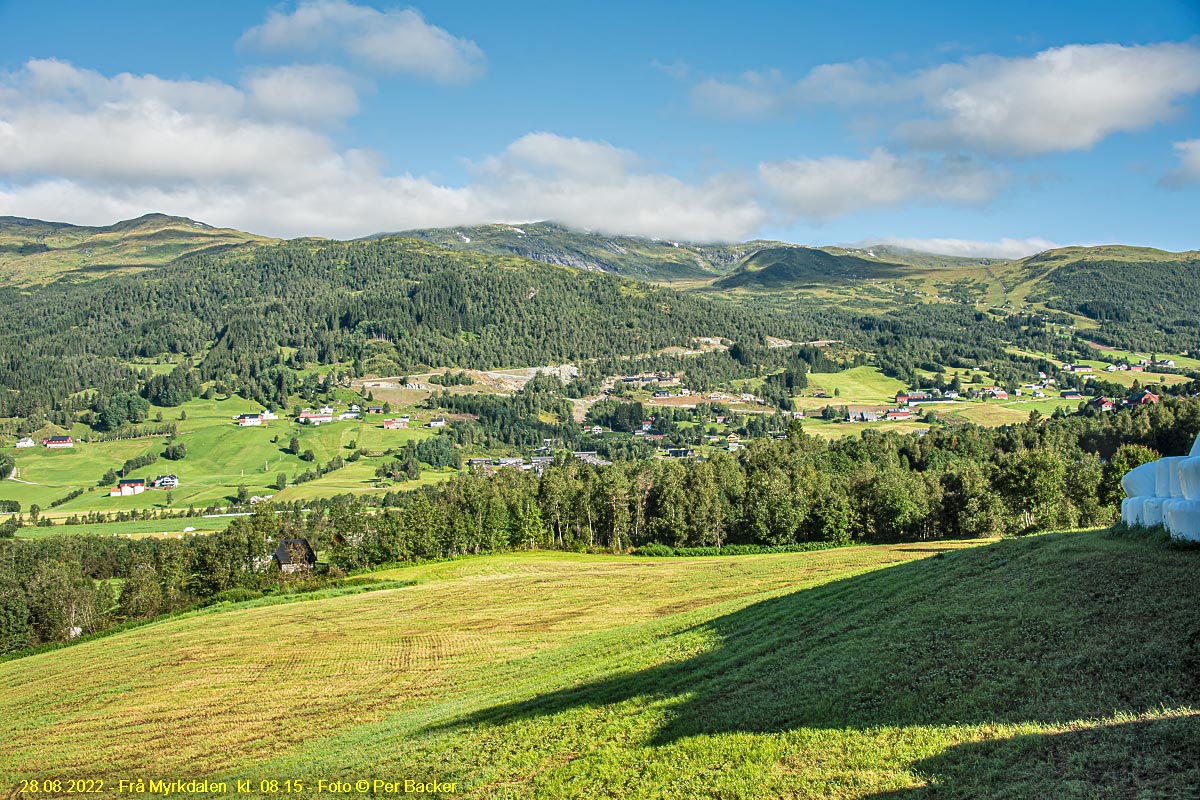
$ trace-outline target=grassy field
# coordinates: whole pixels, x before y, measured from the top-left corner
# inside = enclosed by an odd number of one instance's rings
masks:
[[[670,559],[532,554],[478,558],[379,573],[381,577],[417,582],[408,588],[288,604],[207,611],[0,665],[0,717],[6,721],[0,783],[36,776],[225,778],[315,780],[394,778],[455,782],[457,793],[490,798],[662,797],[995,798],[1188,797],[1200,780],[1200,657],[1196,636],[1200,553],[1092,532],[983,543],[931,543],[718,559]]]
[[[171,507],[222,505],[236,497],[238,486],[244,484],[252,495],[274,495],[283,501],[351,492],[368,492],[376,482],[374,470],[386,457],[364,458],[316,480],[277,491],[273,484],[281,471],[290,482],[295,475],[326,463],[336,455],[350,456],[352,445],[379,453],[434,434],[430,428],[389,431],[382,429],[383,416],[377,414],[315,427],[298,425],[281,414],[281,419],[256,427],[240,428],[232,422],[235,415],[262,410],[257,404],[235,397],[227,399],[194,400],[178,408],[161,409],[165,422],[175,422],[188,455],[177,463],[163,459],[130,473],[130,477],[151,479],[164,473],[178,474],[182,485],[171,493]],[[49,517],[61,519],[85,511],[116,511],[167,507],[166,491],[150,491],[130,497],[107,497],[108,486],[96,485],[108,469],[119,469],[125,460],[148,452],[161,453],[167,441],[162,437],[95,443],[80,442],[73,449],[49,450],[39,447],[13,451],[20,479],[0,483],[0,497],[20,501],[24,510],[36,502]],[[299,439],[301,451],[312,450],[316,461],[306,462],[286,450],[293,435]],[[50,510],[48,505],[79,487],[87,489],[83,495]],[[425,472],[419,482],[426,483],[444,479],[445,473]],[[414,415],[414,426],[427,419],[431,412],[421,412],[424,416]],[[188,418],[179,421],[181,410]]]
[[[233,517],[186,517],[157,520],[138,520],[122,522],[88,523],[74,525],[56,524],[50,527],[25,526],[19,529],[16,534],[19,538],[41,538],[58,535],[80,535],[125,536],[136,538],[167,536],[183,536],[185,528],[192,527],[195,533],[209,533],[225,529]]]
[[[836,373],[813,373],[808,376],[809,386],[805,393],[825,392],[832,397],[816,399],[819,403],[818,407],[828,404],[848,404],[852,403],[871,404],[893,404],[897,393],[907,388],[903,382],[883,375],[876,367],[860,366]],[[833,397],[835,390],[839,393],[837,397]],[[801,398],[807,401],[815,398]]]

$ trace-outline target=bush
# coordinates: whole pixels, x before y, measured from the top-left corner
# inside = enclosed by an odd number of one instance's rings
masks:
[[[632,555],[655,557],[683,557],[726,556],[806,552],[830,549],[844,545],[835,542],[820,541],[788,545],[778,545],[732,544],[718,548],[713,546],[701,547],[686,547],[672,548],[661,544],[653,543],[639,547],[632,551]]]
[[[226,602],[231,603],[243,602],[260,598],[264,595],[261,591],[243,588],[231,588],[218,593],[209,598],[205,604],[209,605]]]

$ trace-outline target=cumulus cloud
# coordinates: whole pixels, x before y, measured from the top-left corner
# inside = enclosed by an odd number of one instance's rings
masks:
[[[849,245],[853,247],[865,247],[881,245],[888,245],[937,254],[975,258],[987,258],[1013,260],[1047,250],[1065,246],[1040,237],[1016,239],[1007,237],[996,241],[989,241],[947,238],[926,238],[874,237]]]
[[[239,43],[241,47],[286,53],[314,53],[339,50],[362,63],[384,72],[417,75],[447,84],[466,83],[481,76],[486,70],[486,55],[473,41],[455,36],[444,29],[428,23],[416,9],[390,9],[383,11],[341,0],[304,0],[290,11],[279,9],[271,10],[263,23],[246,31]]]
[[[265,96],[323,86],[348,114],[353,100],[344,90],[339,73],[290,68],[250,75],[244,89],[215,82],[170,81],[150,76],[106,76],[57,61],[32,61],[16,72],[0,75],[0,213],[102,224],[155,210],[279,236],[322,235],[345,238],[401,228],[547,219],[596,230],[694,240],[738,239],[753,233],[767,218],[748,180],[719,175],[690,182],[654,170],[632,152],[600,142],[535,132],[520,138],[502,152],[478,161],[470,185],[444,186],[424,176],[386,174],[377,155],[365,150],[341,149],[305,116],[314,108],[281,95],[266,103]]]
[[[359,110],[358,94],[353,77],[340,68],[327,65],[290,65],[252,71],[242,83],[255,107],[268,116],[317,122],[354,116]]]
[[[1200,46],[1190,43],[1163,43],[1138,46],[1109,44],[1073,45],[1049,49],[1028,57],[979,56],[899,76],[880,63],[868,61],[819,65],[798,81],[786,82],[774,73],[747,72],[734,81],[709,80],[693,87],[692,102],[698,110],[729,116],[772,114],[820,103],[852,107],[917,104],[926,114],[903,122],[897,130],[907,140],[924,145],[969,147],[1000,154],[1032,155],[1089,148],[1111,134],[1146,128],[1175,116],[1179,99],[1200,92]]]
[[[1164,184],[1176,188],[1200,184],[1200,138],[1173,143],[1179,158],[1179,166],[1164,178]]]
[[[817,219],[827,219],[862,210],[897,206],[910,202],[940,202],[955,205],[978,205],[990,200],[1003,182],[1004,176],[967,157],[949,157],[938,159],[899,156],[878,148],[866,158],[856,159],[837,156],[762,163],[758,167],[759,176],[781,207],[795,215]]]

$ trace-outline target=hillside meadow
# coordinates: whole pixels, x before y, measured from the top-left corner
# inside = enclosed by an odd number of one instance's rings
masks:
[[[1200,782],[1200,590],[1195,581],[1200,552],[1095,531],[996,541],[865,546],[787,555],[673,559],[525,553],[467,559],[375,573],[378,579],[414,582],[403,588],[284,604],[219,607],[0,665],[0,715],[8,724],[0,757],[0,783],[38,776],[327,780],[395,777],[449,782],[471,797],[827,797],[831,798],[1186,797]]]

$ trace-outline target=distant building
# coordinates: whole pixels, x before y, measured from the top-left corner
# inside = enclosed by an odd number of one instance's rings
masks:
[[[320,413],[309,410],[304,410],[298,418],[298,422],[302,424],[317,425],[324,423],[329,423],[333,421],[332,414],[320,412]]]
[[[1112,411],[1116,407],[1114,402],[1106,397],[1100,395],[1089,402],[1089,406],[1097,410],[1104,412]]]
[[[146,483],[144,479],[126,479],[124,478],[119,481],[118,485],[109,490],[109,497],[120,496],[130,496],[143,493],[146,488]]]
[[[373,405],[367,407],[367,413],[376,413],[380,414],[384,413],[382,406],[377,406]]]
[[[258,426],[262,425],[262,418],[260,414],[242,414],[237,417],[236,421],[238,425],[243,427],[250,426]]]
[[[175,474],[157,476],[152,483],[153,488],[160,489],[171,489],[179,487],[179,479]]]
[[[431,428],[440,428],[445,427],[446,421],[444,417],[435,417],[427,424]]]
[[[28,437],[24,437],[16,442],[15,445],[16,448],[28,448],[33,447],[35,443],[32,438]]]
[[[50,449],[72,448],[75,442],[71,436],[52,436],[41,439],[41,442],[44,447]]]
[[[384,422],[383,427],[388,430],[393,430],[408,429],[408,417],[404,418],[397,418],[385,419]]]
[[[1144,406],[1159,403],[1160,397],[1149,390],[1144,390],[1131,397],[1126,401],[1128,405],[1135,406]]]
[[[912,412],[907,409],[898,409],[900,408],[886,411],[885,416],[886,420],[890,421],[907,420],[911,418]]]
[[[284,574],[291,574],[301,571],[310,571],[315,565],[317,560],[316,555],[307,539],[301,538],[282,539],[272,556]]]
[[[1060,398],[1070,400],[1083,400],[1083,395],[1076,391],[1061,391],[1060,394]]]
[[[274,412],[269,410],[263,410],[259,415],[261,419],[265,421],[276,420],[278,419],[278,415]]]

